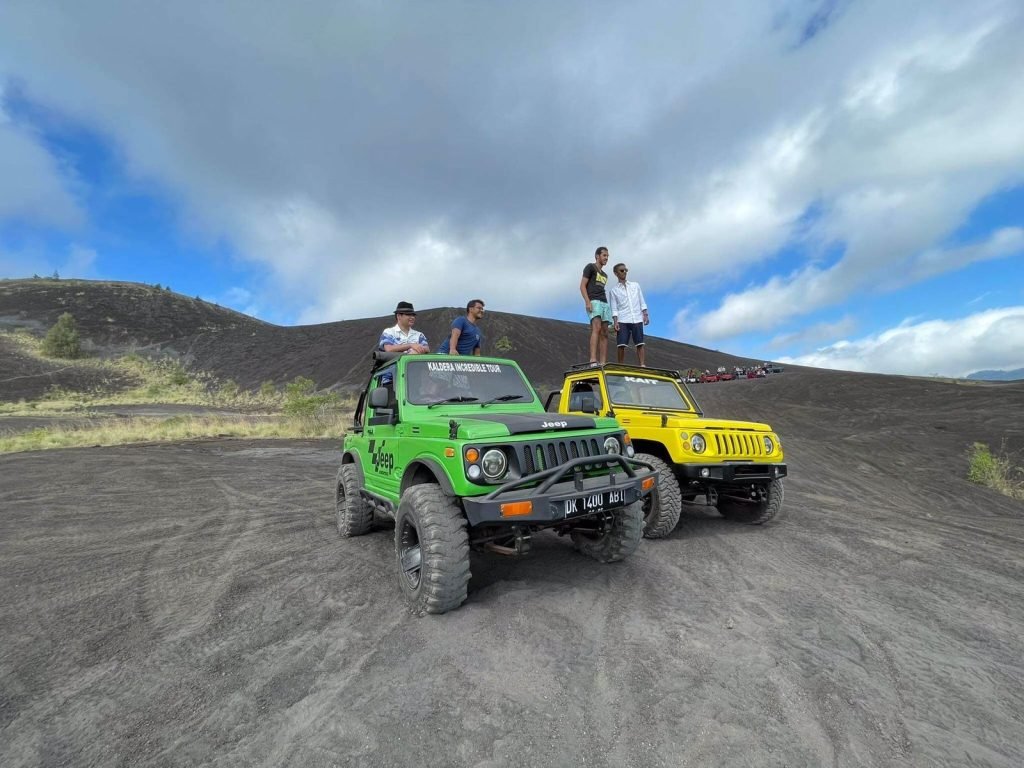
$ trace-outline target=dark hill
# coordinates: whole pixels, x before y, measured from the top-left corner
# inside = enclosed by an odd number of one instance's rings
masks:
[[[314,325],[287,327],[273,325],[210,303],[146,285],[134,283],[69,280],[11,280],[0,282],[0,329],[26,328],[41,337],[63,312],[70,312],[75,318],[86,348],[99,355],[129,351],[159,351],[180,357],[187,364],[251,388],[267,380],[279,383],[301,375],[309,377],[325,388],[354,389],[362,385],[369,358],[383,328],[395,323],[392,315]],[[500,312],[488,312],[484,320],[485,354],[500,354],[494,345],[504,338],[513,346],[506,355],[518,360],[539,388],[556,386],[566,366],[587,359],[587,327],[582,324]],[[682,369],[715,367],[752,361],[655,337],[648,340],[648,359],[660,366]],[[420,310],[416,323],[435,348],[447,334],[451,320],[464,310],[450,307]],[[0,346],[0,366],[15,372],[31,366],[42,387],[39,360],[29,363]],[[22,392],[16,395],[0,385],[0,399],[30,396]],[[48,369],[54,371],[62,366],[54,364]],[[55,382],[47,380],[43,389]]]
[[[805,439],[806,461],[813,462],[824,477],[835,471],[862,473],[869,487],[873,471],[929,473],[925,483],[938,491],[952,465],[961,476],[965,451],[974,440],[1012,451],[1024,450],[1024,382],[980,382],[866,374],[787,366],[786,372],[763,379],[696,385],[695,392],[708,413],[769,422],[784,435]],[[268,379],[278,384],[303,374],[325,387],[354,391],[364,383],[371,353],[384,327],[393,324],[393,315],[287,328],[270,324],[213,304],[140,284],[92,281],[0,280],[0,329],[25,328],[41,336],[65,310],[74,314],[82,335],[95,354],[115,354],[134,349],[176,355],[189,365],[252,389]],[[559,386],[563,369],[586,358],[587,327],[581,324],[489,310],[483,321],[486,354],[498,354],[495,344],[505,338],[513,347],[505,356],[516,358],[542,393]],[[37,396],[70,373],[65,363],[27,359],[0,339],[0,401]],[[751,361],[720,352],[658,338],[648,338],[648,359],[652,365],[678,369],[730,366]],[[436,349],[460,308],[421,309],[416,322]],[[888,446],[893,466],[877,467],[870,458],[876,447]],[[78,387],[112,382],[92,382],[79,376],[71,382]],[[828,433],[846,436],[839,442],[822,438]]]

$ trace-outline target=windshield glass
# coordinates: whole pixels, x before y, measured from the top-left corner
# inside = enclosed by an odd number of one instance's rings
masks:
[[[534,398],[533,390],[517,368],[508,364],[470,361],[457,357],[449,360],[434,360],[410,361],[406,369],[406,396],[409,403],[419,405],[428,405],[446,401],[480,407],[480,403],[505,402],[512,404],[533,402]]]
[[[606,381],[609,397],[613,405],[647,408],[660,408],[687,411],[691,409],[676,383],[670,380],[637,376],[607,374]]]

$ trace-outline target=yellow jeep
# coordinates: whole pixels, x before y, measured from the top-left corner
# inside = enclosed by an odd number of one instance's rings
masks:
[[[552,400],[558,398],[557,413],[570,413],[613,415],[626,430],[636,452],[635,459],[649,464],[658,474],[657,489],[644,500],[644,535],[649,538],[666,537],[678,523],[684,502],[692,502],[700,494],[726,518],[750,524],[763,524],[777,515],[785,498],[782,479],[787,473],[781,441],[768,424],[705,417],[678,371],[617,364],[578,364],[565,372],[563,388],[549,396],[546,408],[553,410]]]

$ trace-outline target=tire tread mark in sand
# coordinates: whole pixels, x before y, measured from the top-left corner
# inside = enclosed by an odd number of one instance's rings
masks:
[[[154,629],[160,634],[170,631],[171,637],[181,637],[201,629],[217,613],[218,601],[230,588],[230,584],[235,578],[235,569],[230,566],[244,553],[244,536],[255,527],[255,520],[244,514],[245,510],[236,500],[241,495],[228,483],[218,478],[211,478],[226,503],[221,508],[225,513],[203,518],[180,533],[160,543],[148,554],[140,577],[144,579],[145,588],[140,613],[151,618],[154,614],[162,616],[159,622],[167,626]],[[209,552],[213,541],[217,552],[214,558],[202,561],[202,567],[208,572],[209,580],[200,584],[190,579],[192,589],[186,595],[175,591],[159,581],[161,574],[153,575],[153,565],[157,551],[167,551],[160,560],[178,567],[181,556],[195,551],[197,542],[203,542],[202,552]],[[158,601],[166,610],[168,602],[172,603],[170,610],[154,611],[151,606],[153,601]],[[166,599],[169,594],[178,599],[171,601]],[[215,545],[226,539],[224,547]],[[174,603],[187,603],[175,607]]]
[[[230,566],[217,577],[218,588],[211,599],[214,611],[218,616],[227,612],[246,589],[242,585],[242,581],[236,573],[235,563],[245,551],[245,537],[257,527],[257,521],[247,513],[258,497],[239,490],[221,478],[214,478],[214,483],[224,497],[231,522],[230,543],[218,560],[218,564]],[[250,504],[244,504],[242,500],[247,497]]]
[[[629,723],[622,714],[629,711],[634,716],[637,702],[622,703],[629,689],[623,677],[629,662],[625,647],[624,619],[645,585],[628,572],[629,558],[623,561],[604,565],[602,595],[606,599],[593,602],[603,608],[600,612],[589,616],[584,627],[584,635],[593,651],[593,663],[587,665],[591,671],[587,678],[582,718],[584,730],[589,741],[595,739],[602,744],[599,751],[603,758],[597,765],[631,765],[629,749],[633,740],[623,741],[622,728]],[[610,653],[600,652],[600,649],[611,649]]]

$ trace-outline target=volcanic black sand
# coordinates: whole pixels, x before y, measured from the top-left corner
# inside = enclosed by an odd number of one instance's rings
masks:
[[[390,530],[342,540],[333,526],[331,489],[338,458],[337,443],[218,441],[8,455],[0,459],[0,623],[3,627],[0,765],[19,765],[693,765],[1020,765],[1024,760],[1022,505],[966,481],[965,442],[1005,434],[1019,442],[1024,389],[789,372],[767,380],[697,387],[709,411],[772,420],[784,437],[791,470],[782,517],[762,528],[732,524],[695,506],[668,540],[646,541],[628,561],[605,567],[574,553],[566,540],[543,534],[527,559],[475,556],[468,603],[453,614],[416,620],[407,613],[398,595]]]
[[[552,534],[539,535],[526,559],[474,556],[468,602],[453,614],[416,619],[398,596],[391,530],[342,540],[333,526],[333,486],[339,441],[210,441],[13,454],[0,458],[0,765],[529,766],[1021,766],[1024,758],[1024,504],[967,482],[967,448],[975,441],[1024,450],[1024,385],[964,383],[795,369],[764,379],[694,386],[708,414],[770,422],[782,436],[790,469],[781,517],[761,528],[728,523],[709,508],[693,506],[670,538],[646,542],[625,562],[600,566]]]

